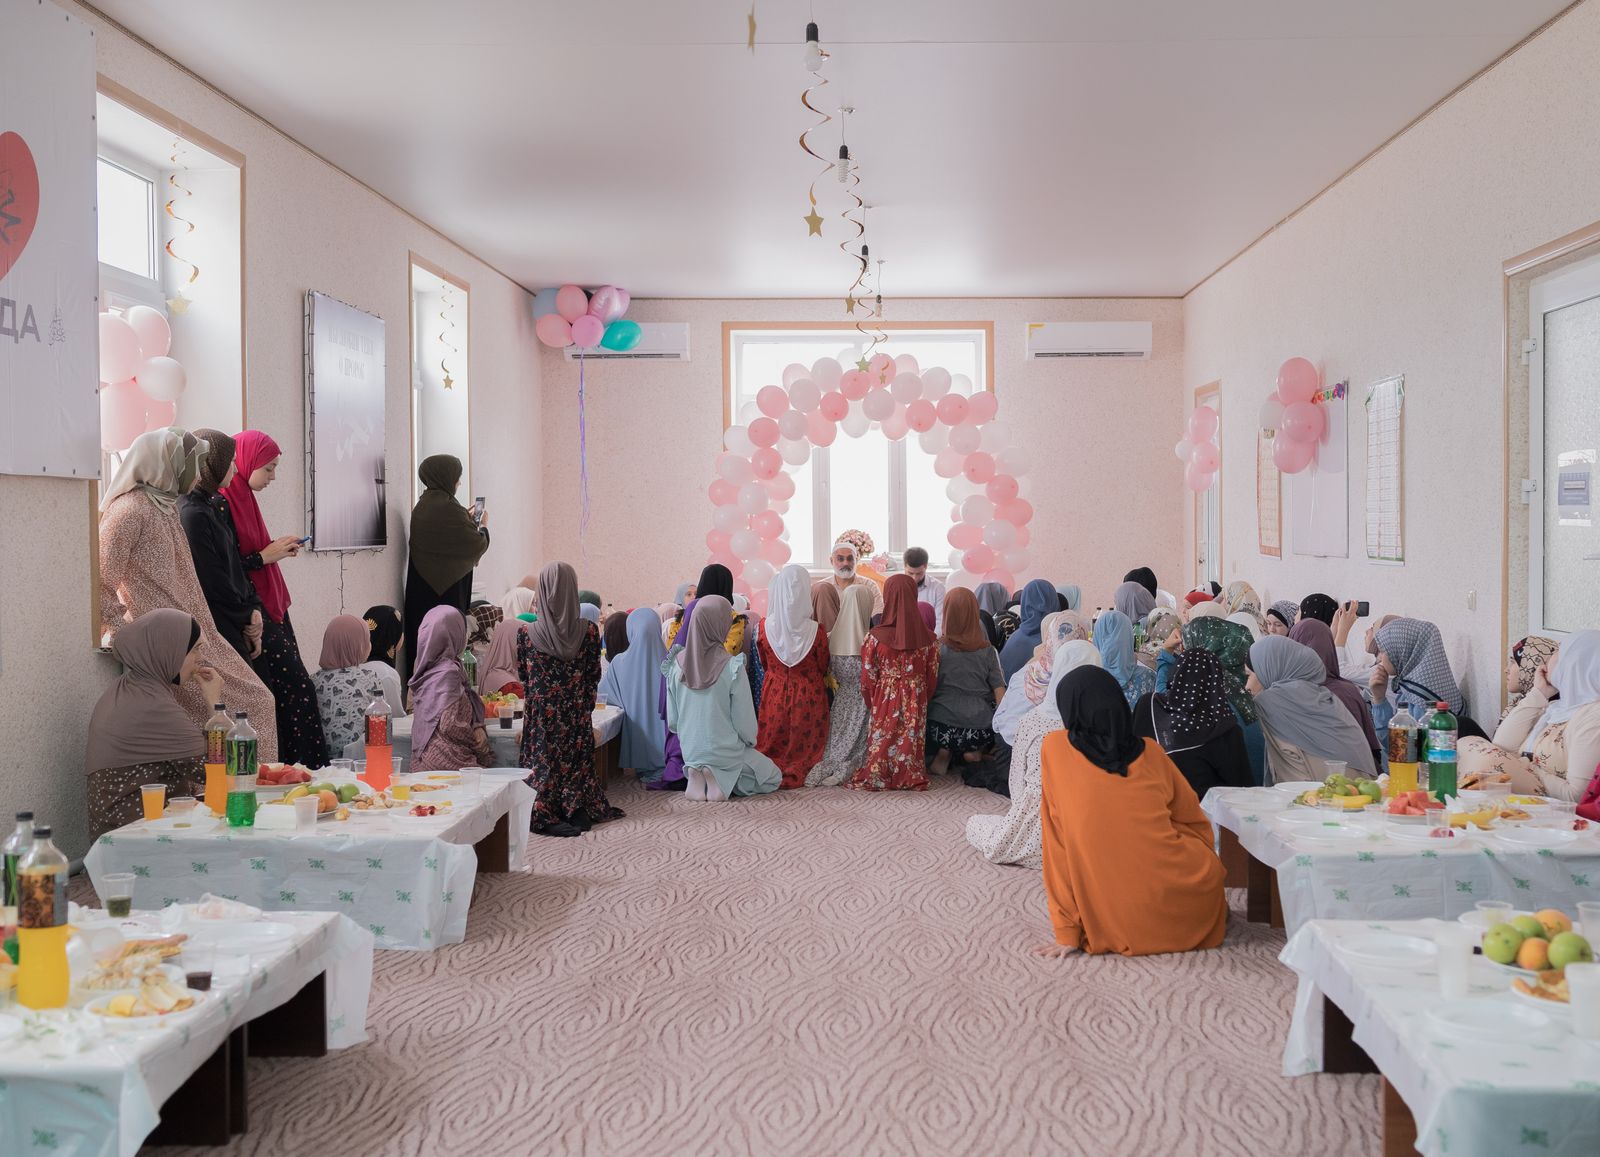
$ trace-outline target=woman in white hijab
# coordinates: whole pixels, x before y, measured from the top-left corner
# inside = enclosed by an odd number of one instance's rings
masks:
[[[1025,715],[1018,727],[1012,754],[1010,782],[1010,808],[1005,815],[975,815],[968,820],[966,831],[968,841],[991,863],[1017,865],[1038,870],[1042,868],[1041,785],[1041,751],[1045,736],[1063,727],[1056,701],[1056,688],[1064,676],[1081,666],[1102,666],[1100,652],[1093,642],[1082,639],[1071,639],[1061,644],[1051,662],[1049,684],[1041,702]]]
[[[842,592],[839,611],[828,641],[831,673],[836,684],[829,715],[827,744],[823,755],[806,776],[806,786],[837,786],[860,769],[865,761],[869,719],[861,684],[862,666],[861,649],[870,626],[872,603],[869,591],[853,585]]]
[[[757,644],[763,674],[757,748],[781,769],[783,788],[804,787],[808,773],[822,758],[827,746],[829,711],[825,682],[830,662],[827,634],[813,616],[810,575],[805,567],[792,564],[783,568],[770,584],[768,612],[757,631]]]

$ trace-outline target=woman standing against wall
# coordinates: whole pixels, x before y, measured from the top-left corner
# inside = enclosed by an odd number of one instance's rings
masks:
[[[409,679],[417,644],[417,630],[427,612],[436,606],[451,606],[465,615],[470,602],[473,570],[489,546],[486,511],[477,521],[454,497],[464,472],[461,461],[453,455],[431,455],[418,466],[418,476],[425,488],[413,509],[409,537],[409,555],[404,598],[404,648],[401,671],[403,681]]]

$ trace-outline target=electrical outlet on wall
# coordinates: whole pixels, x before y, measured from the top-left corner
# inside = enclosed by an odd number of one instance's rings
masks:
[[[1466,600],[1468,611],[1475,611],[1476,607],[1476,590],[1468,590]]]

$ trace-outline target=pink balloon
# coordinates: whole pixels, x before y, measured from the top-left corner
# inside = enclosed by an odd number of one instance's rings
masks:
[[[964,455],[980,450],[982,436],[977,427],[963,424],[951,429],[949,437],[949,447]]]
[[[990,569],[996,561],[995,553],[993,549],[981,543],[966,550],[963,559],[964,567],[970,572],[981,573]]]
[[[1002,566],[997,565],[995,568],[983,574],[980,581],[997,583],[1008,591],[1016,590],[1018,585],[1017,580],[1013,573]]]
[[[945,424],[952,427],[960,424],[966,416],[969,407],[967,399],[963,396],[951,393],[941,397],[936,405],[936,411],[938,419]]]
[[[837,428],[834,422],[828,419],[819,409],[807,415],[805,435],[815,447],[823,447],[831,445],[837,437]]]
[[[709,551],[714,555],[728,551],[730,537],[727,532],[717,529],[713,529],[707,532],[705,540]]]
[[[735,502],[737,498],[737,487],[725,479],[718,477],[711,482],[708,488],[708,497],[714,506],[722,506],[729,505]]]
[[[1031,540],[1031,532],[1029,527],[1025,525],[1019,525],[1017,529],[1016,547],[1019,549],[1027,547]]]
[[[964,463],[963,474],[971,483],[986,483],[995,476],[995,471],[993,457],[985,452],[978,451],[968,455]]]
[[[1196,493],[1204,491],[1211,486],[1215,478],[1214,473],[1200,469],[1196,462],[1192,461],[1184,468],[1184,480],[1187,487]]]
[[[605,326],[600,319],[592,314],[584,314],[571,323],[571,333],[573,344],[584,350],[592,349],[599,346],[605,332]]]
[[[902,372],[895,377],[890,385],[890,392],[897,402],[908,405],[922,396],[922,380],[914,373],[906,373]]]
[[[745,571],[745,561],[730,553],[712,561],[719,562],[730,570],[731,576],[738,577]]]
[[[902,407],[896,406],[891,414],[882,421],[882,432],[884,436],[892,441],[904,439],[910,430]]]
[[[1314,444],[1323,436],[1325,417],[1323,407],[1309,402],[1295,402],[1286,407],[1279,428],[1279,436],[1294,441]]]
[[[882,353],[876,355],[869,361],[869,373],[874,386],[887,386],[896,376],[897,370],[893,358],[886,354]]]
[[[768,509],[760,512],[751,518],[750,527],[763,540],[777,539],[783,531],[783,521],[780,515],[775,511]]]
[[[843,419],[849,411],[849,400],[841,391],[835,390],[824,394],[819,404],[818,411],[823,417],[832,422],[837,422]]]
[[[783,459],[774,447],[761,447],[752,453],[750,460],[755,477],[763,481],[771,480],[783,471]]]
[[[775,537],[763,542],[758,556],[776,568],[781,568],[789,562],[792,553],[789,545],[780,539]]]
[[[1196,467],[1201,473],[1215,473],[1220,465],[1220,453],[1215,443],[1207,441],[1195,446],[1188,465]]]
[[[871,375],[864,371],[856,369],[845,373],[841,379],[839,391],[848,400],[853,401],[863,399],[875,384]]]
[[[1018,498],[997,506],[996,516],[1017,526],[1021,527],[1030,521],[1034,513],[1032,505],[1026,499]]]
[[[136,438],[145,431],[146,399],[132,379],[100,387],[101,443],[105,450],[114,452],[127,449]]]
[[[888,391],[884,389],[875,389],[867,395],[862,404],[862,411],[869,419],[880,422],[889,417],[894,411],[894,400]]]
[[[569,323],[575,322],[589,311],[588,297],[582,288],[573,284],[567,284],[558,289],[556,297],[557,314]]]
[[[919,433],[924,433],[932,429],[937,424],[937,413],[933,403],[925,399],[918,399],[908,405],[906,411],[906,419],[910,429]]]
[[[794,496],[796,489],[793,477],[787,473],[783,473],[765,483],[771,496],[774,501],[787,501]]]
[[[894,361],[897,374],[906,374],[917,375],[920,371],[919,365],[915,357],[909,354],[902,354],[895,357]]]
[[[985,489],[986,496],[998,506],[1014,499],[1018,496],[1019,486],[1015,478],[1005,474],[997,474],[987,482]]]
[[[1300,442],[1281,436],[1274,439],[1273,452],[1273,462],[1282,473],[1297,474],[1309,467],[1314,455],[1315,449],[1314,443]]]
[[[954,478],[961,474],[964,463],[964,455],[957,451],[949,448],[941,451],[935,456],[934,465],[935,473],[942,478]]]
[[[740,594],[749,599],[752,595],[752,589],[747,581],[742,578],[735,580],[733,588],[735,594]]]
[[[603,325],[609,325],[623,316],[626,310],[626,305],[621,292],[614,286],[607,285],[597,289],[589,301],[588,312],[600,319]]]
[[[1187,426],[1188,440],[1196,445],[1208,442],[1213,438],[1218,426],[1218,416],[1216,411],[1208,406],[1199,406],[1190,415]]]
[[[143,359],[138,334],[130,323],[121,316],[104,312],[98,315],[100,382],[118,383],[134,377]]]
[[[785,412],[789,407],[788,396],[783,388],[775,385],[769,385],[759,389],[756,400],[758,408],[767,416],[775,419]]]
[[[952,547],[964,551],[976,546],[982,542],[982,529],[975,524],[959,521],[952,525],[947,534],[947,540]]]
[[[998,411],[998,399],[992,392],[985,390],[976,393],[967,398],[968,412],[966,419],[970,423],[979,424],[994,420]]]
[[[751,441],[758,447],[772,447],[776,446],[780,433],[777,423],[771,417],[761,417],[750,423],[748,433]]]
[[[1319,375],[1314,365],[1305,358],[1295,357],[1284,362],[1278,371],[1277,382],[1277,395],[1286,407],[1297,402],[1309,402],[1318,391],[1320,384]]]
[[[540,317],[535,324],[536,337],[546,345],[553,348],[561,349],[572,343],[571,324],[557,312]]]
[[[176,419],[176,403],[172,401],[152,400],[146,402],[144,432],[148,432],[174,426]]]

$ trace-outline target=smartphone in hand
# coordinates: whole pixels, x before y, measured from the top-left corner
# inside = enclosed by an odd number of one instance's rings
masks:
[[[481,522],[484,513],[486,501],[486,496],[477,496],[474,500],[472,508],[472,516],[475,522]]]
[[[1358,618],[1366,618],[1370,616],[1370,603],[1364,600],[1355,603],[1356,614]]]

